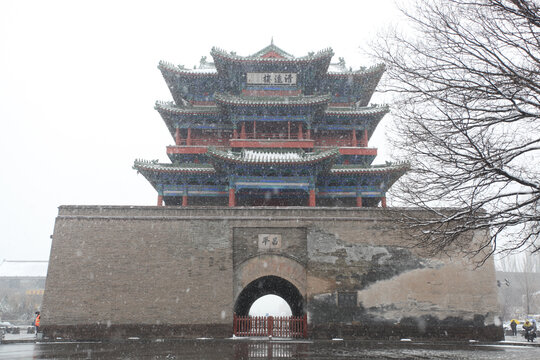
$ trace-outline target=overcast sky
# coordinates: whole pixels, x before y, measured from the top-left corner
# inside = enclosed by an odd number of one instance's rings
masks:
[[[311,1],[117,1],[2,1],[0,5],[0,151],[1,160],[0,191],[0,259],[48,260],[54,224],[58,205],[156,205],[157,194],[150,184],[132,169],[134,158],[157,159],[168,163],[165,149],[173,140],[160,116],[153,108],[156,100],[172,100],[158,67],[159,59],[192,67],[215,46],[244,55],[249,55],[269,45],[272,36],[276,45],[298,57],[330,46],[335,52],[334,62],[342,56],[353,69],[371,64],[362,51],[379,31],[397,21],[399,13],[392,0],[315,2]],[[380,126],[371,145],[384,146],[384,127]]]

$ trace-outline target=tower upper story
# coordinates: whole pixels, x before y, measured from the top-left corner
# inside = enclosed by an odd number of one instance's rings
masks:
[[[134,167],[146,177],[157,190],[161,200],[168,204],[187,204],[187,198],[216,197],[229,196],[229,204],[236,204],[236,194],[243,204],[275,203],[289,206],[303,203],[305,194],[309,194],[309,205],[314,206],[316,196],[328,205],[349,203],[347,198],[356,198],[356,203],[374,207],[380,201],[385,204],[385,191],[408,169],[406,164],[379,166],[370,166],[377,155],[377,149],[368,146],[369,140],[380,121],[389,110],[388,106],[368,105],[385,68],[383,64],[356,70],[347,67],[344,58],[335,63],[331,62],[334,52],[329,48],[300,57],[295,57],[272,43],[268,46],[252,55],[242,56],[216,48],[210,51],[213,62],[202,56],[199,66],[190,69],[161,61],[158,66],[170,91],[173,101],[156,103],[155,107],[163,119],[174,141],[166,150],[172,164],[136,161]]]

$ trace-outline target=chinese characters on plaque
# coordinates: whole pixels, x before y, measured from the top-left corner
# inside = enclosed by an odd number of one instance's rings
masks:
[[[281,248],[282,239],[281,234],[259,234],[258,237],[258,246],[259,250],[268,249],[274,249]]]
[[[247,84],[254,85],[296,85],[297,81],[297,73],[247,73]]]

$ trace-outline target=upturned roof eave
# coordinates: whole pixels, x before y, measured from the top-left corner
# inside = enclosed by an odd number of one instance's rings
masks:
[[[382,106],[377,106],[363,107],[359,109],[345,109],[341,108],[340,110],[334,109],[330,106],[325,110],[325,115],[332,115],[336,116],[345,115],[343,116],[350,115],[367,116],[386,115],[390,110],[390,108],[387,104]]]
[[[154,161],[150,161],[136,160],[134,163],[133,168],[141,173],[145,171],[156,173],[178,173],[201,174],[212,174],[216,172],[213,167],[204,167],[200,166],[184,167],[178,165],[168,164],[164,164],[158,163]]]
[[[161,60],[158,65],[158,69],[162,72],[173,73],[177,75],[189,77],[197,76],[208,77],[214,77],[218,75],[217,69],[214,71],[208,71],[208,69],[204,69],[204,72],[199,69],[183,69],[171,63]]]
[[[216,106],[197,106],[186,108],[179,107],[170,103],[162,101],[156,101],[154,108],[159,112],[163,111],[170,114],[180,115],[185,114],[202,115],[206,115],[210,114],[214,115],[216,114],[220,114],[221,110]]]
[[[331,99],[331,95],[328,94],[322,95],[287,96],[282,98],[270,99],[262,97],[253,97],[251,98],[220,93],[215,93],[214,98],[216,102],[224,105],[237,106],[281,106],[285,107],[300,106],[312,106],[328,104]]]
[[[290,159],[287,161],[278,161],[274,160],[262,161],[248,161],[236,155],[229,154],[220,150],[218,150],[212,147],[209,147],[207,153],[212,157],[219,160],[230,163],[254,166],[266,165],[285,166],[289,166],[304,165],[318,163],[334,158],[340,155],[338,148],[325,151],[321,154],[313,155],[306,159]]]
[[[370,67],[366,69],[361,69],[354,71],[345,71],[341,72],[335,71],[327,71],[327,75],[334,77],[347,77],[352,76],[355,81],[371,75],[381,75],[386,71],[386,66],[383,62]]]
[[[379,166],[381,167],[373,166],[368,168],[360,166],[356,167],[352,165],[345,167],[341,166],[330,169],[330,173],[334,175],[359,175],[382,174],[402,174],[398,176],[400,176],[407,172],[410,168],[410,163],[398,163],[400,164],[385,166]]]

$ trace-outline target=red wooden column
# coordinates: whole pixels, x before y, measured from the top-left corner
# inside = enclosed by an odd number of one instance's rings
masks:
[[[352,129],[352,142],[351,146],[355,147],[359,146],[358,145],[356,134],[356,129]]]
[[[158,195],[157,206],[163,206],[163,197],[162,195]]]
[[[303,129],[302,124],[303,123],[299,122],[298,127],[298,139],[301,140],[303,139]]]
[[[182,206],[184,207],[188,206],[188,197],[187,195],[183,195],[182,198]]]
[[[315,189],[310,189],[309,192],[309,205],[310,207],[314,207],[316,206]]]
[[[187,132],[186,145],[190,146],[191,144],[191,128],[188,128]]]
[[[303,317],[303,337],[306,338],[307,338],[307,314],[304,314]]]
[[[180,128],[176,128],[175,139],[175,143],[177,146],[181,145],[181,137]]]
[[[240,139],[246,139],[245,122],[242,122],[241,127]]]
[[[356,200],[356,206],[358,207],[362,207],[362,197],[359,195],[357,195]]]
[[[291,121],[288,121],[288,139],[291,139]]]
[[[230,188],[229,191],[229,207],[235,207],[236,205],[235,194],[235,190],[234,188]]]
[[[364,129],[362,143],[364,144],[361,146],[367,147],[368,145],[368,136],[367,129]]]
[[[387,207],[386,198],[384,195],[382,198],[381,196],[381,205],[384,209],[385,208]]]
[[[311,137],[311,129],[312,128],[308,127],[306,133],[306,137],[309,141]]]

